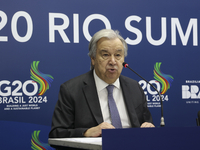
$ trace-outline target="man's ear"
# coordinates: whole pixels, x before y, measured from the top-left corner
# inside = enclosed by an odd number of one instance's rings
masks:
[[[91,57],[91,62],[94,67],[95,64],[95,58],[93,57]]]

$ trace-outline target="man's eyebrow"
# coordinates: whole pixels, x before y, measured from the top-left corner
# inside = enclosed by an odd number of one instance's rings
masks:
[[[104,52],[108,52],[108,50],[102,49],[99,51]]]
[[[109,51],[105,49],[101,49],[100,52],[109,52]],[[122,52],[124,50],[121,49],[117,49],[116,52]]]
[[[119,52],[120,52],[124,51],[121,49],[116,50]]]

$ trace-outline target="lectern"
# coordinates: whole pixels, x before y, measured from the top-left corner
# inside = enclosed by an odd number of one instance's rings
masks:
[[[149,150],[147,149],[154,150],[195,150],[200,149],[200,127],[164,127],[160,128],[137,128],[127,129],[107,130],[103,130],[102,137],[102,149],[105,150]]]
[[[162,128],[141,128],[119,129],[104,129],[102,132],[102,139],[98,137],[99,138],[63,138],[49,139],[49,144],[52,145],[62,147],[71,147],[80,149],[103,150],[196,150],[200,149],[199,147],[200,141],[200,127],[164,127]]]

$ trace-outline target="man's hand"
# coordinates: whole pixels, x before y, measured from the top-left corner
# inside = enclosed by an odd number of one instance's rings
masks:
[[[97,137],[101,136],[102,130],[103,129],[114,129],[116,128],[112,125],[106,122],[104,122],[100,124],[99,125],[88,129],[84,134],[85,137]]]
[[[152,123],[146,122],[145,122],[139,127],[144,128],[155,127]]]

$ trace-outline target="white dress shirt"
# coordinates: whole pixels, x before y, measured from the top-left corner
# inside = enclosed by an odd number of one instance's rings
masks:
[[[94,73],[93,71],[96,86],[99,99],[104,122],[110,123],[111,125],[111,119],[108,104],[108,93],[106,87],[110,84],[108,84],[102,80],[96,75],[95,71],[94,69]],[[115,86],[113,90],[113,96],[118,109],[122,125],[123,128],[130,128],[131,126],[127,111],[124,101],[124,100],[121,87],[120,86],[119,78],[112,84]]]

